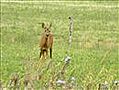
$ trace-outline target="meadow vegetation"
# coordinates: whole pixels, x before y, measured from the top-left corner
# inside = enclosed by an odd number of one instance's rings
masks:
[[[72,40],[72,44],[71,49],[69,55],[71,58],[71,60],[67,67],[63,78],[59,76],[58,78],[70,82],[70,78],[75,77],[75,85],[78,87],[84,87],[89,84],[93,84],[93,90],[96,90],[98,84],[106,81],[110,84],[110,88],[114,80],[119,80],[119,61],[118,56],[119,38],[118,40],[119,32],[118,18],[119,16],[118,9],[119,11],[118,1],[102,1],[97,2],[91,1],[85,2],[87,1],[80,1],[78,2],[20,2],[1,2],[1,60],[1,65],[0,69],[1,81],[5,87],[12,73],[18,73],[22,77],[27,73],[29,73],[34,77],[42,73],[42,77],[41,80],[34,81],[36,88],[44,87],[51,79],[54,73],[58,73],[64,64],[64,58],[66,57],[66,53],[68,48],[69,28],[69,21],[68,17],[72,15],[74,22],[74,26]],[[44,31],[39,23],[51,21],[52,25],[51,29],[54,34],[53,56],[52,60],[50,58],[43,62],[42,65],[37,63],[40,62],[39,57],[40,50],[39,45],[39,41],[41,34]],[[48,66],[50,59],[52,64]],[[22,80],[23,78],[21,78],[21,82]]]

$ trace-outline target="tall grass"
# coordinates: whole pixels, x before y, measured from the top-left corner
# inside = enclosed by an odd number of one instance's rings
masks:
[[[0,66],[1,74],[1,81],[6,84],[9,79],[9,77],[12,73],[16,72],[20,74],[20,76],[24,75],[27,71],[32,73],[34,76],[36,73],[36,67],[31,64],[35,64],[39,62],[39,41],[42,30],[41,26],[38,22],[52,22],[52,31],[54,34],[53,58],[52,60],[53,64],[49,69],[43,72],[43,79],[36,83],[37,88],[45,84],[51,79],[53,71],[58,72],[61,68],[64,61],[68,47],[69,23],[68,17],[71,16],[74,18],[74,26],[72,46],[70,51],[71,61],[69,65],[66,69],[65,76],[66,81],[71,77],[75,77],[77,82],[78,86],[85,86],[90,83],[94,85],[107,81],[110,83],[114,80],[119,80],[118,52],[118,46],[119,42],[118,38],[119,34],[118,29],[119,28],[118,21],[118,11],[119,7],[117,2],[110,1],[110,2],[103,1],[95,2],[91,1],[85,2],[82,1],[78,2],[36,2],[38,3],[33,2],[29,3],[29,2],[25,3],[13,2],[1,2],[1,29],[2,41],[1,48],[2,46],[1,63],[1,68]],[[43,65],[43,67],[47,68],[48,58]],[[73,69],[75,71],[71,74]],[[25,69],[26,66],[29,69]],[[39,69],[42,70],[43,68]]]

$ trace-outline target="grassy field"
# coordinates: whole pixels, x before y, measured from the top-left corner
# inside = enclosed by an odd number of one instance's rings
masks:
[[[118,40],[119,32],[119,28],[118,21],[119,17],[118,9],[119,11],[118,1],[102,1],[97,2],[91,1],[80,1],[78,2],[1,2],[1,45],[2,49],[1,60],[1,65],[0,70],[1,80],[5,86],[9,79],[9,78],[12,73],[19,73],[21,77],[26,73],[32,73],[34,76],[36,73],[36,67],[33,67],[32,64],[39,61],[38,56],[39,58],[39,41],[42,30],[40,23],[45,22],[52,22],[52,31],[54,34],[53,57],[52,62],[53,60],[54,66],[49,67],[49,70],[45,71],[43,75],[43,79],[39,81],[35,82],[37,88],[41,86],[46,82],[52,77],[52,72],[54,71],[58,72],[62,66],[68,48],[69,28],[69,21],[68,16],[72,16],[74,20],[74,27],[72,39],[72,44],[70,52],[71,61],[66,69],[65,76],[65,80],[68,81],[70,77],[75,77],[77,86],[85,86],[90,83],[94,86],[94,90],[96,90],[96,85],[103,82],[107,81],[111,85],[114,80],[119,80],[119,63],[118,54],[119,38]],[[46,67],[46,63],[50,60],[49,59],[45,61],[44,67]]]

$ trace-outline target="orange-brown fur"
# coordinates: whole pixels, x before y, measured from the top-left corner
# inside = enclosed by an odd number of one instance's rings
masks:
[[[51,26],[51,23],[50,25],[43,23],[42,22],[42,27],[44,30],[44,31],[41,37],[40,46],[40,59],[41,57],[46,58],[46,57],[48,54],[48,49],[50,49],[50,58],[52,58],[52,53],[53,39],[53,35],[50,30]]]

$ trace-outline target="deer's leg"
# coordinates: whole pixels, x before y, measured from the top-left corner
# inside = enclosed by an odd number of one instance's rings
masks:
[[[52,48],[50,48],[50,58],[52,58]]]
[[[41,49],[39,58],[41,58],[42,54],[43,54],[43,50]]]
[[[46,49],[46,53],[45,58],[46,59],[48,55],[48,49]]]
[[[45,50],[43,50],[43,60],[45,56]]]
[[[47,49],[44,49],[43,52],[43,59],[46,59],[48,54],[48,53]]]
[[[46,56],[48,56],[48,49],[46,49]]]

